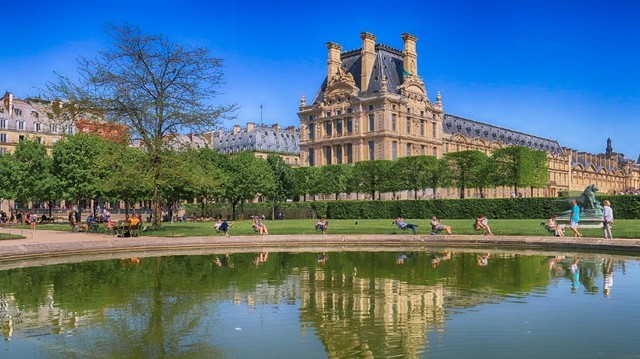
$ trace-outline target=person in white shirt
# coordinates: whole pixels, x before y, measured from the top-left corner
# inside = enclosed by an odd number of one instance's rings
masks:
[[[613,211],[608,200],[604,200],[603,203],[603,224],[604,238],[607,239],[612,239],[613,237],[612,238],[611,226],[614,220],[613,213]]]

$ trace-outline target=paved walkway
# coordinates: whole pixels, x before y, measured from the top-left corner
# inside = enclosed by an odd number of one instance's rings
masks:
[[[123,257],[135,253],[163,253],[168,254],[202,250],[229,252],[253,252],[266,250],[301,251],[343,250],[357,248],[364,250],[377,247],[445,246],[488,247],[499,248],[516,246],[521,247],[545,249],[579,249],[612,250],[630,252],[640,252],[640,239],[621,239],[605,240],[601,238],[567,238],[550,237],[455,235],[411,235],[407,234],[361,235],[324,235],[320,234],[306,235],[282,235],[252,236],[162,237],[146,236],[130,238],[118,238],[106,234],[76,233],[57,231],[1,228],[0,232],[24,235],[26,239],[8,240],[0,240],[0,262],[36,258],[97,254],[118,254]]]

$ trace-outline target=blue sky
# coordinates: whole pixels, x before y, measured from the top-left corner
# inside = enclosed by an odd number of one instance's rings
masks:
[[[640,153],[638,121],[640,110],[640,1],[441,1],[368,1],[362,9],[361,2],[345,1],[299,2],[239,1],[105,1],[96,3],[72,0],[45,5],[41,1],[26,0],[5,2],[2,7],[0,46],[0,91],[10,91],[20,98],[36,95],[58,73],[74,76],[75,58],[80,55],[91,58],[107,45],[103,24],[128,22],[140,26],[144,32],[165,34],[178,41],[210,48],[214,56],[224,58],[225,83],[220,103],[238,103],[236,123],[260,122],[260,105],[263,104],[263,122],[298,126],[297,109],[302,93],[311,101],[326,74],[326,41],[341,43],[344,51],[361,48],[360,31],[376,34],[376,42],[402,49],[401,33],[408,32],[418,37],[418,68],[433,102],[438,91],[442,92],[445,111],[452,114],[556,140],[563,146],[594,153],[604,152],[607,137],[612,137],[614,149],[635,160]],[[228,129],[232,122],[221,124]]]

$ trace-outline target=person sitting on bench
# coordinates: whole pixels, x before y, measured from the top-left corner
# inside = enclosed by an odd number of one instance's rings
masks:
[[[452,234],[451,229],[451,227],[446,225],[442,224],[438,218],[434,215],[431,220],[432,232],[430,233],[434,235],[437,234],[443,230],[448,234],[450,235]]]
[[[324,217],[321,217],[319,221],[315,224],[315,228],[316,230],[320,230],[323,233],[321,234],[326,234],[326,231],[328,227],[328,221],[326,221]]]
[[[404,218],[400,217],[398,217],[395,221],[395,222],[398,227],[399,228],[403,230],[407,229],[411,229],[413,233],[413,234],[417,234],[417,228],[418,226],[414,224],[404,222]]]

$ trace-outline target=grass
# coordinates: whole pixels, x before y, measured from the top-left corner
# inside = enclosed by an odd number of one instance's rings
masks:
[[[328,234],[384,234],[403,233],[393,223],[393,219],[341,220],[329,220]],[[495,235],[535,236],[550,236],[540,224],[546,219],[497,219],[488,221]],[[215,232],[213,226],[214,222],[179,222],[175,223],[164,223],[162,230],[147,230],[144,234],[149,235],[171,237],[198,236],[207,236],[222,235]],[[306,219],[297,220],[265,221],[270,234],[303,235],[321,234],[313,228],[317,220]],[[640,238],[640,220],[616,220],[612,229],[615,238]],[[480,235],[472,229],[473,219],[455,220],[443,219],[443,223],[452,227],[453,234]],[[252,223],[249,219],[244,221],[234,221],[229,235],[257,235],[251,227]],[[418,224],[418,234],[430,234],[430,219],[405,219],[406,222]],[[70,231],[69,224],[47,224],[38,226],[38,229],[45,229],[65,231]],[[585,237],[603,237],[602,230],[584,228],[580,230]],[[17,226],[13,228],[21,228],[28,229],[28,226]],[[570,231],[567,227],[565,233],[570,236]],[[407,231],[407,236],[412,232]]]

